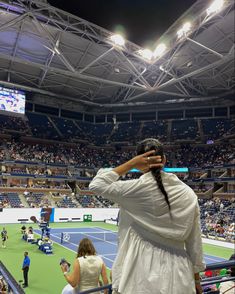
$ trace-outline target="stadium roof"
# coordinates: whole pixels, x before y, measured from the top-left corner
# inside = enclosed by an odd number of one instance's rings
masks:
[[[45,0],[36,0],[28,1],[18,0],[0,1],[0,85],[11,86],[60,98],[66,98],[72,101],[79,101],[81,104],[106,107],[116,106],[120,107],[130,105],[148,105],[166,102],[187,102],[212,100],[226,95],[233,92],[235,83],[234,70],[234,1],[215,0],[218,6],[213,7],[214,1],[199,0],[175,22],[157,42],[156,47],[164,49],[153,57],[147,53],[146,58],[141,55],[145,52],[143,48],[126,40],[123,46],[115,45],[112,40],[113,33],[78,17],[49,5]]]

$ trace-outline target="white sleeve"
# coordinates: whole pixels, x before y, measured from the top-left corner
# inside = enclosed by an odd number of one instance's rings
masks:
[[[204,270],[205,269],[205,265],[203,257],[202,244],[201,232],[200,217],[200,210],[198,204],[197,204],[195,213],[194,224],[193,223],[192,229],[188,237],[185,242],[186,250],[188,254],[193,265],[194,273],[197,273]]]
[[[98,195],[100,195],[108,199],[113,201],[118,202],[118,199],[121,194],[122,186],[122,182],[116,181],[119,179],[119,175],[116,172],[112,171],[108,171],[104,169],[100,169],[95,177],[94,177],[89,186],[89,189],[94,192]]]

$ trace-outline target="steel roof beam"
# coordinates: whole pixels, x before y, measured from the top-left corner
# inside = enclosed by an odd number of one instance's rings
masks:
[[[219,53],[214,50],[213,50],[210,48],[196,41],[191,39],[192,38],[187,37],[186,39],[192,43],[210,52],[220,58],[223,58],[223,55]]]
[[[78,71],[80,74],[87,70],[88,69],[94,64],[107,55],[112,51],[114,50],[114,47],[112,47],[99,56],[89,64],[85,66],[85,67]]]
[[[221,59],[220,60],[208,65],[194,71],[190,73],[183,75],[183,76],[176,79],[171,79],[171,80],[167,82],[162,84],[154,89],[154,90],[158,90],[170,85],[172,85],[186,79],[187,78],[195,76],[208,70],[214,68],[223,64],[228,61],[229,61],[234,58],[233,52],[234,50],[233,46],[230,50],[230,52]]]
[[[18,63],[36,67],[45,70],[49,69],[48,70],[49,72],[61,74],[62,76],[66,76],[83,80],[87,80],[91,81],[100,82],[106,84],[120,86],[136,89],[142,91],[147,91],[144,88],[115,81],[108,80],[97,77],[80,74],[77,71],[73,72],[53,67],[48,67],[42,64],[30,61],[25,60],[20,58],[15,58],[14,61]],[[0,53],[0,57],[1,57],[10,61],[14,59],[12,58],[13,57],[2,53]]]

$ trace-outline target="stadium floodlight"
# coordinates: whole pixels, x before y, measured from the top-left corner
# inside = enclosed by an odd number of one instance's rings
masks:
[[[154,58],[161,57],[164,53],[166,49],[166,45],[164,43],[160,43],[162,44],[159,44],[156,48],[153,53],[153,56]]]
[[[124,46],[125,42],[125,39],[119,34],[114,34],[116,35],[112,35],[110,38],[113,43],[118,46]]]
[[[224,1],[222,0],[215,0],[209,7],[207,10],[207,15],[210,15],[214,13],[218,13],[222,8],[224,4]]]
[[[151,61],[153,56],[153,52],[149,49],[144,49],[137,52],[145,59],[149,61]]]
[[[183,38],[181,37],[188,35],[186,34],[190,31],[191,27],[191,23],[190,22],[186,22],[178,32],[177,31],[178,38]]]

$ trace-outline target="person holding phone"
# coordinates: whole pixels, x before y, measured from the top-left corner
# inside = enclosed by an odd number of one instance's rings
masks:
[[[70,264],[65,260],[61,260],[60,265],[65,278],[69,284],[63,289],[62,294],[74,294],[79,293],[83,291],[99,287],[99,278],[101,274],[104,286],[108,284],[108,280],[106,272],[106,268],[105,264],[102,259],[102,258],[96,255],[96,251],[90,239],[85,238],[80,241],[78,248],[77,257],[74,262],[73,267],[73,272],[69,273]],[[104,294],[108,294],[108,290],[104,290]],[[100,293],[99,291],[95,293]]]
[[[150,294],[154,293],[169,294],[187,294],[202,293],[200,282],[199,271],[204,270],[205,266],[203,260],[199,207],[196,195],[191,188],[181,181],[173,174],[165,173],[162,169],[166,161],[162,144],[154,138],[144,140],[137,145],[137,156],[110,171],[101,168],[88,187],[98,195],[118,203],[121,207],[120,211],[118,252],[112,270],[113,287],[114,293],[129,294]],[[144,173],[139,179],[120,181],[119,177],[124,175],[133,168],[138,169]]]

